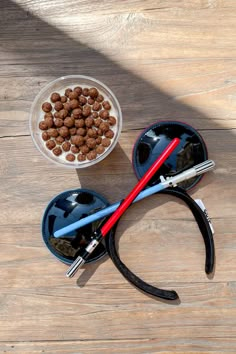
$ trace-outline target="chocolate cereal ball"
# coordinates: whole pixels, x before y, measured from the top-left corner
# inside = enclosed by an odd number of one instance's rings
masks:
[[[86,129],[84,128],[78,128],[76,132],[77,135],[85,136],[86,134]]]
[[[65,126],[70,128],[74,126],[74,123],[75,121],[73,117],[66,117],[64,120],[64,124]]]
[[[94,88],[90,88],[88,93],[91,98],[96,98],[97,97],[99,93],[97,89],[93,87]]]
[[[50,98],[51,102],[55,103],[56,102],[61,100],[61,97],[59,93],[55,92],[56,93],[52,93]]]
[[[56,145],[55,141],[53,140],[48,140],[46,143],[46,147],[50,150],[52,150]]]
[[[102,139],[99,135],[96,139],[96,144],[99,145],[101,144],[102,140]]]
[[[70,135],[72,136],[76,134],[77,129],[74,127],[72,128],[70,128],[69,131]]]
[[[103,131],[99,128],[98,127],[97,132],[98,136],[102,136],[103,135]]]
[[[112,126],[116,124],[116,118],[112,116],[111,115],[108,119],[108,123]]]
[[[96,138],[97,136],[97,130],[94,128],[90,128],[89,130],[88,128],[87,135],[92,138]]]
[[[50,139],[50,137],[46,131],[45,130],[42,134],[42,138],[45,142],[46,141]]]
[[[78,93],[75,91],[71,91],[73,92],[70,92],[68,97],[69,97],[70,100],[77,99],[78,97]]]
[[[67,110],[63,108],[63,109],[59,111],[59,117],[62,119],[66,118],[68,115],[68,110]]]
[[[53,150],[54,155],[57,156],[61,155],[62,153],[62,149],[59,147],[55,147]]]
[[[101,145],[99,145],[96,149],[97,154],[102,154],[105,150],[105,148]]]
[[[71,153],[70,153],[66,155],[66,159],[71,162],[73,162],[75,159],[75,155]]]
[[[109,118],[109,112],[106,110],[102,110],[99,112],[99,116],[103,119],[105,120]]]
[[[41,121],[39,124],[39,129],[43,130],[47,130],[48,128],[48,126],[46,122],[45,121]]]
[[[57,129],[53,128],[49,128],[51,129],[47,129],[49,130],[47,131],[49,136],[52,137],[56,138],[58,136],[58,132]]]
[[[107,147],[111,144],[111,142],[109,138],[103,138],[102,140],[102,144],[101,142],[102,146]]]
[[[56,143],[60,145],[64,142],[65,139],[61,136],[60,135],[56,138],[55,139]]]
[[[95,127],[99,127],[102,122],[103,122],[101,118],[97,118],[94,122]]]
[[[86,144],[90,149],[94,149],[96,146],[96,140],[93,138],[89,138],[86,140]]]
[[[59,132],[60,136],[65,137],[67,137],[69,134],[69,129],[65,126],[61,126],[63,127],[59,128]]]
[[[71,139],[72,144],[77,145],[75,146],[80,146],[84,144],[84,138],[82,136],[76,135],[74,136],[72,136]]]
[[[76,119],[74,124],[76,128],[80,128],[85,126],[85,122],[84,119]]]
[[[72,113],[73,117],[76,119],[78,119],[82,117],[82,110],[79,108],[77,108],[73,110]]]
[[[100,130],[101,128],[102,132],[106,133],[105,132],[109,130],[109,124],[105,122],[102,122],[99,127]]]
[[[91,150],[93,151],[90,151],[87,155],[88,160],[92,160],[96,158],[97,156],[97,154],[95,150]]]
[[[86,160],[86,155],[84,154],[78,154],[77,158],[79,162],[80,161],[81,162]]]
[[[75,109],[79,107],[79,101],[76,99],[72,99],[69,104],[70,104],[70,109],[74,110]]]
[[[90,151],[89,147],[86,145],[82,145],[80,148],[81,153],[86,154]]]
[[[65,96],[61,96],[61,101],[62,103],[66,103],[67,101],[67,97]]]
[[[65,90],[65,96],[67,96],[67,98],[72,91],[72,89],[68,88]]]
[[[52,117],[48,117],[44,119],[46,120],[45,121],[48,127],[48,128],[52,128],[54,124],[53,118]]]
[[[64,109],[68,111],[68,113],[71,109],[70,103],[69,102],[65,102],[67,103],[64,103]]]
[[[105,133],[105,137],[111,139],[114,137],[114,132],[110,129],[106,132]]]
[[[88,117],[90,115],[91,111],[91,107],[89,105],[85,105],[83,108],[83,112],[82,113],[84,117]]]
[[[45,113],[44,118],[44,119],[49,118],[53,118],[53,116],[52,112],[47,112],[49,113]]]
[[[47,113],[48,111],[49,113],[52,109],[52,105],[48,102],[46,102],[42,104],[42,110]]]
[[[98,113],[96,112],[92,112],[92,115],[91,115],[94,119],[98,117]]]
[[[71,146],[70,142],[67,141],[62,144],[62,149],[66,152],[68,152],[70,150]]]
[[[72,147],[71,145],[71,151],[75,154],[79,153],[80,149],[81,148],[77,148],[79,147],[73,145]]]
[[[59,118],[55,118],[54,123],[55,126],[59,128],[63,126],[64,122],[63,124],[63,119]]]
[[[61,101],[57,101],[54,106],[54,108],[57,112],[58,111],[62,110],[64,106],[62,102]]]
[[[100,103],[99,102],[95,102],[92,107],[94,111],[99,111],[101,108],[102,107]]]
[[[87,117],[85,120],[85,125],[88,127],[92,127],[92,126],[94,123],[94,119],[90,116],[91,117]]]
[[[89,89],[87,88],[85,88],[82,90],[82,94],[87,97],[89,94]]]
[[[54,115],[55,118],[60,118],[59,113],[60,112],[55,112]]]
[[[74,91],[77,92],[77,93],[79,97],[82,93],[82,88],[79,86],[78,86],[74,88]]]
[[[95,103],[94,98],[93,100],[90,96],[90,99],[89,97],[87,101],[89,105],[93,105]]]
[[[103,103],[104,97],[100,94],[99,94],[96,99],[96,101],[101,103],[102,101]]]
[[[108,101],[104,101],[102,104],[102,105],[104,109],[109,111],[111,108],[111,106],[109,102]]]
[[[80,96],[79,99],[79,104],[82,106],[86,104],[87,102],[87,101],[86,97],[82,96]]]

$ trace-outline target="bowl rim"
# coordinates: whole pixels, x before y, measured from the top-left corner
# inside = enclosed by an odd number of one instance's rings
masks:
[[[121,108],[118,100],[113,92],[107,85],[100,81],[90,76],[82,75],[66,75],[58,78],[47,83],[39,92],[34,99],[31,106],[29,114],[29,126],[30,134],[34,144],[38,150],[48,161],[52,162],[58,166],[59,166],[71,169],[71,168],[76,169],[84,168],[89,167],[96,164],[100,162],[104,159],[112,152],[115,147],[117,143],[121,133],[123,120]],[[83,79],[92,81],[96,84],[96,83],[101,86],[106,90],[107,90],[112,97],[116,104],[119,118],[119,128],[117,128],[117,132],[112,143],[104,153],[99,157],[99,161],[97,158],[81,165],[79,162],[69,164],[54,160],[47,155],[44,150],[39,147],[34,137],[33,132],[32,123],[32,119],[34,108],[42,94],[55,84],[66,79]]]

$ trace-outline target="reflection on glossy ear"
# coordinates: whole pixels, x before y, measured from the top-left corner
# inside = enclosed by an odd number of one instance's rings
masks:
[[[148,158],[151,151],[151,149],[150,145],[144,142],[141,142],[138,146],[137,148],[138,160],[140,164],[143,164]]]
[[[75,199],[76,202],[80,204],[91,204],[94,200],[94,198],[92,194],[90,193],[84,192],[80,192]]]

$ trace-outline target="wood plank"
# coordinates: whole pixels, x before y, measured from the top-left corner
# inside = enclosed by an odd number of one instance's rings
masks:
[[[29,354],[44,353],[62,353],[67,354],[78,353],[76,354],[85,353],[132,353],[153,353],[168,354],[173,353],[194,354],[196,353],[207,354],[211,353],[216,354],[222,354],[221,348],[224,344],[225,353],[233,353],[235,346],[235,339],[231,338],[206,338],[206,342],[204,345],[200,338],[187,341],[183,338],[174,341],[169,339],[150,338],[152,339],[126,340],[111,340],[103,341],[105,340],[95,341],[59,341],[31,342],[17,343],[19,342],[0,343],[0,350],[4,353],[10,354],[11,352]],[[166,348],[170,348],[167,351]]]
[[[221,9],[231,9],[235,8],[235,3],[233,0],[221,1],[195,0],[188,2],[184,0],[167,0],[163,2],[162,0],[146,0],[144,3],[137,0],[130,0],[127,4],[122,2],[120,4],[112,0],[104,1],[97,1],[95,7],[91,5],[88,1],[82,0],[79,5],[80,13],[85,14],[89,11],[91,11],[95,14],[117,14],[125,12],[138,12],[146,10],[152,11],[166,9],[170,10],[173,9],[191,9],[189,10],[200,9],[205,10],[214,8]],[[23,7],[40,14],[39,9],[39,3],[42,7],[42,11],[51,17],[55,15],[56,9],[60,19],[65,13],[64,0],[52,1],[50,6],[46,0],[18,0],[17,3]],[[78,5],[77,0],[71,0],[70,7],[66,9],[67,16],[73,16],[75,10]],[[12,7],[8,4],[8,9]]]

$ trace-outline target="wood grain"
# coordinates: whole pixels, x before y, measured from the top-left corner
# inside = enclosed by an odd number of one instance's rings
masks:
[[[209,338],[206,342],[206,346],[203,347],[200,340],[185,341],[183,338],[176,341],[173,346],[168,339],[146,339],[137,341],[135,340],[123,340],[103,341],[105,340],[97,341],[69,341],[65,342],[61,341],[43,342],[38,342],[34,343],[28,342],[21,343],[13,342],[0,344],[0,349],[4,353],[10,354],[11,353],[26,353],[24,354],[33,353],[63,353],[67,354],[96,353],[150,353],[162,353],[160,354],[181,353],[192,354],[197,353],[206,354],[210,353],[217,354],[222,354],[221,347],[223,343],[226,352],[230,353],[234,352],[235,344],[235,340],[230,338],[215,338],[213,339]],[[166,348],[170,348],[167,351]]]
[[[236,239],[235,183],[236,167],[235,142],[236,120],[235,66],[236,62],[235,29],[235,0],[225,0],[122,1],[106,0],[98,1],[78,0],[65,1],[27,0],[3,1],[1,2],[0,43],[0,187],[1,198],[0,243],[0,353],[158,353],[219,354],[236,352]],[[207,207],[215,229],[216,265],[214,277],[210,280],[204,273],[204,243],[191,214],[182,203],[165,195],[154,196],[131,207],[123,217],[117,229],[120,255],[130,268],[145,280],[162,288],[175,289],[180,297],[180,303],[168,304],[144,295],[131,286],[119,273],[107,257],[82,269],[74,279],[66,279],[65,274],[67,267],[53,257],[43,243],[40,228],[41,218],[49,200],[63,190],[83,187],[96,190],[112,202],[122,199],[136,183],[131,161],[133,145],[143,128],[160,119],[184,120],[199,130],[206,142],[209,155],[216,163],[216,169],[207,175],[197,187],[189,193],[194,197],[202,198]],[[95,77],[108,85],[119,99],[122,108],[124,124],[119,143],[110,156],[96,166],[82,170],[67,170],[53,165],[44,159],[33,145],[28,127],[29,111],[33,100],[41,88],[57,77],[71,74],[81,74]]]

